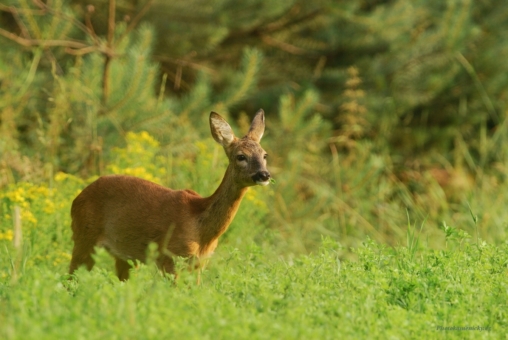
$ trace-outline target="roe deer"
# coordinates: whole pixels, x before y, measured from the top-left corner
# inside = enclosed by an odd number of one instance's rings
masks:
[[[270,174],[266,168],[266,153],[259,144],[265,128],[264,111],[259,109],[253,120],[246,136],[240,139],[235,136],[229,124],[217,113],[211,112],[209,120],[212,136],[224,149],[229,160],[229,164],[219,188],[209,197],[204,198],[192,190],[173,190],[139,178],[120,175],[111,175],[101,177],[87,187],[74,199],[71,210],[74,247],[69,271],[71,275],[80,265],[85,264],[89,271],[94,265],[93,255],[95,246],[103,246],[115,258],[117,275],[120,280],[128,279],[130,266],[127,259],[145,261],[147,247],[150,242],[156,242],[160,254],[156,262],[163,272],[175,274],[174,263],[171,255],[199,259],[212,254],[217,245],[219,236],[225,232],[233,219],[249,186],[269,184]]]

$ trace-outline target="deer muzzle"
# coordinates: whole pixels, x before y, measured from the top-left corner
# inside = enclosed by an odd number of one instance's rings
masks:
[[[256,184],[265,186],[269,184],[269,180],[271,176],[269,172],[265,170],[261,171],[259,171],[255,174],[252,177],[252,179]]]

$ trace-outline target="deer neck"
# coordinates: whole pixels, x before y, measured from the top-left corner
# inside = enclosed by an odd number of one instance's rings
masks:
[[[205,199],[207,207],[203,212],[200,219],[200,232],[201,246],[206,248],[209,245],[225,232],[236,214],[242,199],[248,189],[237,184],[234,179],[234,172],[231,165],[229,165],[221,183],[215,192],[209,197]]]

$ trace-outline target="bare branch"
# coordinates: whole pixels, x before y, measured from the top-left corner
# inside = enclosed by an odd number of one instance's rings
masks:
[[[289,11],[280,18],[271,23],[265,24],[261,24],[256,27],[247,30],[241,31],[238,30],[231,33],[227,38],[227,40],[234,40],[239,39],[246,36],[264,36],[269,33],[273,33],[285,30],[290,28],[296,25],[304,22],[309,21],[322,14],[323,9],[317,9],[302,16],[294,19],[290,21],[290,17],[300,12],[298,6],[293,6]]]
[[[109,96],[110,86],[110,65],[112,58],[110,55],[106,55],[104,63],[102,79],[102,91],[103,89],[102,97],[102,101],[103,105],[106,105]],[[107,39],[107,47],[111,50],[113,47],[113,42],[115,27],[116,4],[116,0],[109,0],[108,26]]]
[[[213,69],[206,66],[201,65],[197,63],[193,62],[183,59],[172,58],[170,57],[158,55],[153,55],[153,59],[160,62],[166,62],[178,65],[187,66],[193,69],[198,70],[204,71],[208,73],[213,75],[217,75],[217,72]]]
[[[83,48],[79,49],[75,49],[68,47],[65,50],[66,53],[74,55],[81,56],[90,53],[94,52],[99,51],[98,47],[96,46],[90,46]]]
[[[50,40],[28,39],[24,38],[20,36],[16,35],[1,28],[0,29],[0,35],[1,35],[23,46],[28,47],[38,46],[45,47],[63,47],[78,48],[76,49],[88,47],[90,46],[81,42],[66,40]]]
[[[96,42],[100,40],[99,39],[96,34],[93,26],[91,20],[91,15],[94,11],[94,7],[92,5],[88,5],[87,8],[87,10],[85,14],[85,19],[86,27],[89,33]]]
[[[286,52],[296,55],[304,55],[309,53],[308,51],[293,45],[280,41],[278,41],[267,35],[262,35],[261,38],[262,41],[271,46],[276,47]]]
[[[140,11],[129,24],[127,28],[123,34],[122,34],[118,40],[119,42],[123,40],[136,26],[141,19],[146,13],[152,5],[154,1],[155,0],[148,0]]]
[[[113,42],[115,27],[116,5],[116,0],[109,0],[109,4],[108,25],[107,39],[108,47],[110,47],[110,49],[113,45]]]
[[[0,11],[3,11],[13,13],[13,11],[18,12],[30,13],[36,15],[44,15],[45,13],[45,11],[37,10],[25,9],[21,9],[10,6],[6,6],[6,5],[0,3]]]
[[[13,7],[11,7],[11,11],[10,11],[18,26],[19,27],[24,38],[30,39],[31,37],[28,30],[24,24],[19,16],[19,13],[17,9]]]

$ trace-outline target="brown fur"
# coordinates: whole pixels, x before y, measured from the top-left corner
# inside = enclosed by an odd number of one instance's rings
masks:
[[[157,261],[159,268],[168,273],[174,273],[174,262],[171,255],[181,256],[199,260],[212,254],[218,243],[218,239],[227,229],[238,209],[241,201],[249,186],[256,185],[255,177],[261,173],[264,186],[269,177],[266,167],[265,153],[259,144],[264,130],[264,114],[261,109],[256,115],[247,136],[241,139],[236,138],[227,122],[217,114],[212,112],[210,116],[211,131],[215,140],[222,144],[230,162],[220,186],[210,197],[204,198],[192,190],[173,190],[139,178],[120,175],[103,176],[84,189],[73,201],[71,211],[74,246],[69,272],[72,274],[80,265],[85,265],[90,271],[94,264],[92,256],[95,246],[104,246],[116,260],[116,268],[119,279],[124,280],[128,279],[130,266],[126,260],[145,260],[148,243],[155,242],[158,246],[160,255]],[[245,156],[246,160],[238,160],[239,155]]]

